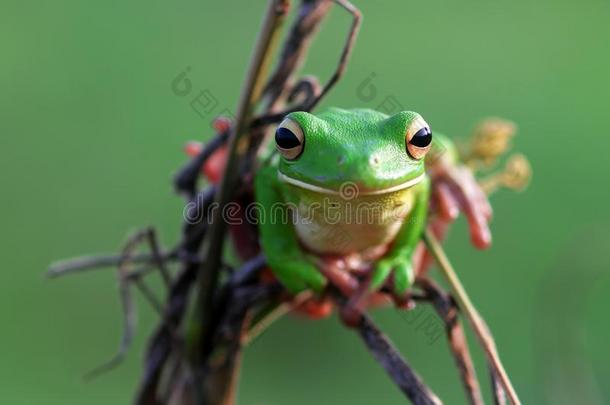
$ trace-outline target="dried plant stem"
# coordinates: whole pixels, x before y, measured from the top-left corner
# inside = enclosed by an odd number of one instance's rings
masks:
[[[306,108],[307,111],[314,109],[321,100],[332,88],[342,76],[345,70],[355,42],[359,29],[361,21],[361,12],[347,0],[336,0],[334,1],[342,7],[352,15],[352,24],[338,64],[335,71],[318,96]]]
[[[279,57],[280,59],[276,66],[265,87],[263,96],[267,112],[276,112],[284,103],[289,89],[299,69],[306,58],[311,42],[320,24],[327,14],[332,3],[331,0],[303,0],[301,3],[295,20],[285,41]]]
[[[247,346],[258,337],[275,322],[292,311],[297,307],[313,297],[313,293],[310,291],[304,291],[296,296],[289,302],[283,302],[277,305],[274,305],[258,319],[253,321],[247,333],[244,337],[244,345]]]
[[[416,300],[429,301],[445,324],[446,333],[450,349],[452,353],[464,387],[466,395],[471,405],[482,405],[484,404],[476,373],[462,326],[458,316],[459,309],[454,299],[431,280],[427,278],[422,278],[417,280],[417,285],[426,293],[421,297],[412,297]]]
[[[198,404],[219,403],[227,404],[232,402],[233,394],[232,386],[236,378],[236,368],[239,362],[236,354],[226,374],[234,377],[223,377],[224,373],[211,375],[207,370],[206,358],[213,350],[215,331],[212,323],[218,313],[216,302],[222,265],[222,255],[227,224],[221,216],[225,206],[231,201],[240,181],[241,166],[244,162],[251,140],[249,133],[252,117],[256,104],[259,100],[263,89],[263,82],[281,24],[286,16],[289,4],[287,0],[270,0],[264,20],[246,76],[236,111],[236,118],[230,130],[228,140],[228,155],[223,177],[215,195],[215,201],[220,208],[213,217],[200,250],[203,261],[197,272],[197,293],[191,326],[192,330],[189,341],[190,360],[196,379],[194,383],[196,400]],[[206,382],[214,379],[221,376],[222,382],[208,388]]]
[[[456,299],[470,322],[472,327],[484,350],[486,356],[493,367],[499,381],[506,392],[508,398],[512,405],[522,405],[505,370],[501,361],[491,334],[486,324],[471,301],[448,258],[439,242],[429,230],[425,230],[424,239],[427,247],[436,260],[443,274],[454,291]]]
[[[418,375],[411,368],[391,342],[372,321],[365,313],[363,315],[357,328],[360,335],[375,358],[379,362],[402,392],[412,401],[414,405],[442,405],[442,401],[423,383]]]
[[[57,262],[51,265],[45,277],[55,278],[75,273],[101,268],[117,266],[123,259],[123,255],[102,255],[98,256],[86,256]],[[135,255],[131,258],[131,264],[148,264],[152,265],[157,263],[159,256],[165,261],[177,260],[176,254],[172,252],[168,253],[158,252],[154,254],[146,253]],[[146,271],[152,271],[156,269],[152,267]]]
[[[248,149],[249,138],[248,131],[254,107],[260,96],[262,89],[262,81],[272,53],[272,45],[275,41],[281,23],[287,12],[288,4],[287,0],[270,0],[263,24],[247,74],[241,97],[237,107],[236,118],[229,135],[229,150],[224,175],[215,197],[219,207],[223,208],[229,203],[239,181],[239,165]],[[213,219],[202,247],[202,256],[204,260],[198,271],[198,283],[196,313],[197,330],[201,335],[194,338],[191,346],[199,363],[203,360],[201,347],[209,343],[210,333],[209,328],[214,310],[214,297],[218,284],[223,249],[225,238],[226,223],[221,216],[223,210],[219,209]]]

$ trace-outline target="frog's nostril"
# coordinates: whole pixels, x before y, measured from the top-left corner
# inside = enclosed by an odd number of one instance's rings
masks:
[[[370,157],[370,164],[373,166],[377,166],[379,164],[380,160],[378,156],[374,155]]]

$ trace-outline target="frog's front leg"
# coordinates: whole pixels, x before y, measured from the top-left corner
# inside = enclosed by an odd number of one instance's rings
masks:
[[[291,220],[291,214],[289,206],[285,204],[278,186],[277,171],[275,167],[270,166],[262,169],[257,173],[255,181],[255,189],[256,199],[262,212],[259,225],[260,233],[260,242],[270,268],[282,285],[292,293],[296,294],[306,289],[311,289],[319,293],[326,284],[326,280],[313,263],[309,260],[300,247],[294,226]]]
[[[424,230],[429,200],[429,181],[427,177],[423,182],[416,186],[416,197],[412,211],[408,215],[390,249],[384,256],[375,263],[368,279],[361,287],[360,291],[354,294],[349,300],[342,312],[343,321],[349,325],[355,325],[359,322],[361,314],[364,309],[364,304],[370,295],[379,291],[389,281],[393,299],[399,305],[407,304],[408,298],[407,294],[414,281],[413,258],[414,252]]]
[[[408,289],[412,286],[414,279],[414,275],[412,259],[416,247],[421,238],[425,225],[428,206],[430,184],[427,178],[417,186],[415,203],[412,211],[406,219],[389,252],[377,262],[374,268],[369,289],[375,291],[382,287],[389,276],[393,276],[391,286],[394,297],[399,301],[404,301]]]

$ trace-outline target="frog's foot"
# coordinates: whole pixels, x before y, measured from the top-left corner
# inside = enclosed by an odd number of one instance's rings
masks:
[[[391,298],[398,307],[404,308],[408,308],[411,303],[409,295],[409,290],[414,280],[414,276],[413,267],[411,263],[411,255],[402,255],[395,257],[385,258],[378,261],[369,277],[359,285],[358,289],[352,294],[347,302],[343,307],[341,311],[341,320],[349,327],[354,327],[358,325],[365,310],[373,300],[373,297],[379,294],[381,289],[385,287],[389,290]]]
[[[370,288],[373,292],[387,286],[396,305],[400,307],[406,307],[409,303],[409,296],[408,292],[414,281],[414,272],[411,258],[411,255],[397,255],[399,256],[381,259],[376,265],[373,271]]]
[[[329,283],[337,288],[343,296],[350,297],[359,289],[359,282],[354,275],[350,272],[349,265],[342,258],[330,257],[324,257],[319,260],[318,267],[323,275],[328,279]]]
[[[327,279],[312,263],[305,261],[299,261],[288,257],[282,258],[274,257],[270,262],[270,266],[274,274],[280,282],[292,295],[296,295],[301,292],[307,290],[311,290],[317,293],[321,293],[327,284]]]

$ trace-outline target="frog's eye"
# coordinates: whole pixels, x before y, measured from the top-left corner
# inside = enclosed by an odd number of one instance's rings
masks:
[[[428,125],[421,117],[417,117],[411,124],[407,131],[406,138],[406,146],[408,154],[415,159],[419,160],[423,158],[430,149],[432,141],[432,133]]]
[[[275,134],[276,147],[279,153],[285,158],[289,160],[293,160],[299,157],[303,150],[305,141],[303,130],[301,128],[298,123],[288,118],[286,118],[278,127]]]

